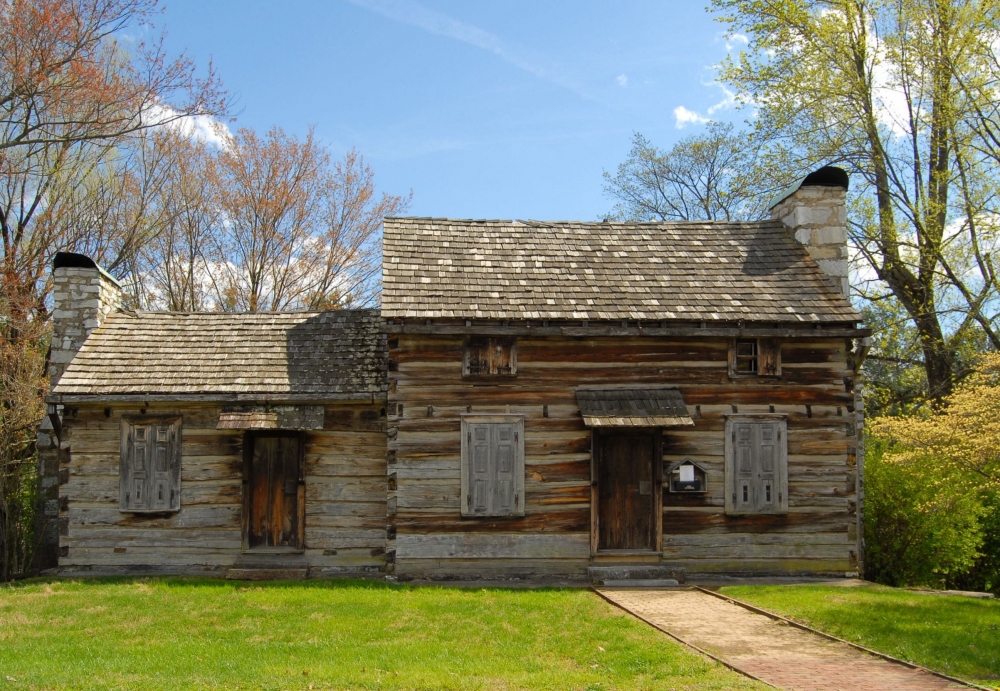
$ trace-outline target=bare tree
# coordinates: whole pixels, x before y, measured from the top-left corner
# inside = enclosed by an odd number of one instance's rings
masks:
[[[152,144],[167,163],[168,172],[163,185],[159,188],[155,203],[163,224],[140,249],[129,275],[129,285],[139,306],[177,311],[202,311],[212,309],[214,301],[209,273],[210,239],[225,233],[215,187],[215,153],[205,143],[193,140],[173,130],[157,132]]]
[[[753,138],[736,133],[732,124],[712,122],[704,133],[683,139],[666,152],[657,149],[638,132],[633,137],[632,148],[628,157],[619,167],[615,176],[605,171],[605,193],[617,201],[612,213],[616,219],[641,221],[660,220],[755,220],[766,214],[767,194],[781,185],[781,180],[767,179],[757,164],[760,151]]]
[[[0,151],[43,144],[77,145],[82,142],[114,144],[124,135],[187,116],[220,114],[226,107],[225,97],[211,68],[203,79],[196,77],[193,62],[184,55],[171,60],[164,50],[162,33],[154,42],[134,41],[125,50],[114,38],[127,28],[149,27],[152,16],[158,11],[158,0],[6,0],[0,4]]]
[[[219,306],[225,310],[264,311],[329,307],[373,300],[380,251],[378,235],[383,217],[405,211],[410,198],[384,194],[376,198],[372,171],[355,150],[331,167],[329,152],[317,143],[311,130],[302,141],[274,127],[263,139],[249,129],[241,129],[218,155],[215,179],[224,230],[213,241],[211,273]]]

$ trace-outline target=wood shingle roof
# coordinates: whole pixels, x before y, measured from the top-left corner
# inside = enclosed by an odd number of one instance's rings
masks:
[[[223,314],[211,313],[118,312],[91,334],[52,390],[55,397],[85,395],[138,395],[169,398],[201,395],[228,401],[266,397],[273,400],[334,400],[384,396],[386,389],[386,340],[378,310],[345,310],[321,312]]]
[[[382,315],[387,318],[420,318],[745,321],[831,323],[859,322],[862,318],[780,221],[733,223],[709,222],[613,223],[454,220],[418,218],[388,218],[384,226]]]

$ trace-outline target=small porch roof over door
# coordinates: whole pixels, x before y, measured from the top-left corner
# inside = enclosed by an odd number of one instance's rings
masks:
[[[693,426],[694,422],[688,414],[687,408],[677,387],[660,387],[605,388],[579,388],[575,393],[586,427],[662,427]]]

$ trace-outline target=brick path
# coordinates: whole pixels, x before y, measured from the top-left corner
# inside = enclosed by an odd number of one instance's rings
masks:
[[[842,643],[832,641],[695,590],[623,590],[602,588],[600,592],[618,605],[644,619],[652,622],[687,642],[716,656],[736,668],[779,688],[791,691],[934,691],[969,687],[865,653]]]

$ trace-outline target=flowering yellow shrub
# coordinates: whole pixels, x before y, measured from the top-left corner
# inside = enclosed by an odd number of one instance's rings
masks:
[[[971,491],[977,489],[1000,489],[1000,353],[988,353],[983,356],[975,373],[962,382],[939,410],[923,415],[880,418],[871,423],[871,431],[876,436],[891,443],[885,461],[897,463],[933,463],[940,470],[931,481],[954,488],[964,487]]]

